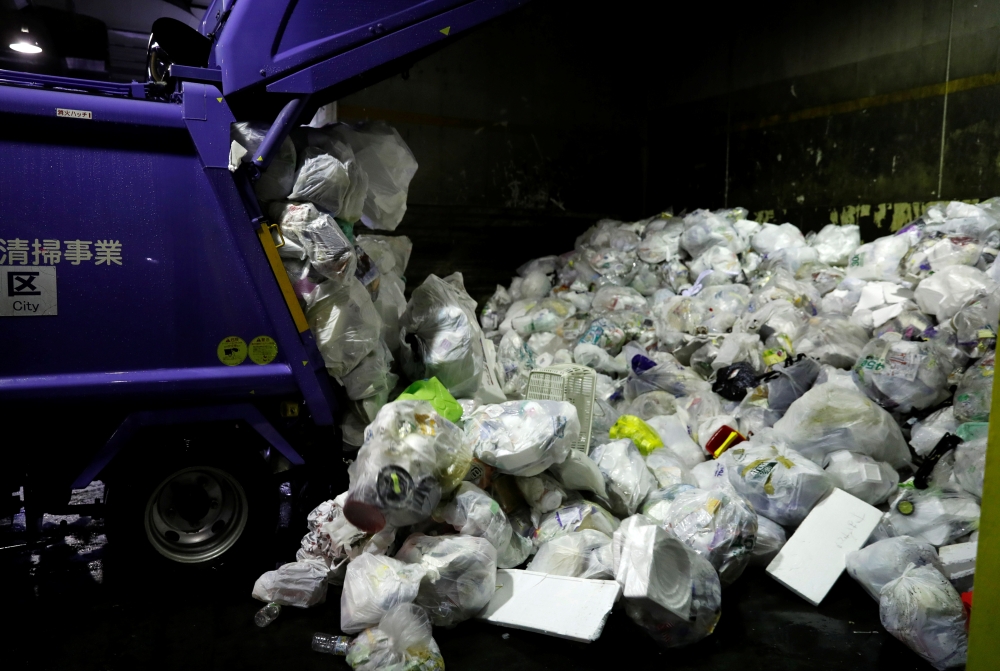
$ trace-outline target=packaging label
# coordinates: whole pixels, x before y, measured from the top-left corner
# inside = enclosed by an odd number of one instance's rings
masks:
[[[240,365],[247,357],[247,346],[245,341],[238,336],[230,336],[223,339],[219,344],[217,348],[217,355],[221,363],[230,366]]]
[[[270,363],[276,358],[278,351],[277,344],[273,338],[261,335],[255,338],[249,343],[248,350],[249,357],[254,364],[263,365]]]

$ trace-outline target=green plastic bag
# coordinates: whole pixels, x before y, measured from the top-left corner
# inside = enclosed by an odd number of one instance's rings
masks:
[[[434,376],[427,380],[416,381],[406,388],[396,400],[419,400],[428,401],[440,415],[452,422],[460,421],[463,413],[462,407],[449,392],[447,388]]]

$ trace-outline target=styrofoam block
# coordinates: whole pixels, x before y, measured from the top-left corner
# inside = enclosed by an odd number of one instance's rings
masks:
[[[497,571],[497,589],[489,604],[476,617],[495,624],[582,642],[591,642],[599,637],[613,605],[620,595],[622,585],[612,580],[595,580],[552,575],[515,569]]]
[[[945,575],[951,580],[967,576],[975,570],[977,543],[967,542],[940,547],[938,551],[941,562],[945,569]]]
[[[773,578],[812,604],[819,605],[846,567],[846,554],[860,549],[877,526],[882,516],[881,511],[840,489],[834,489],[832,493],[816,505],[766,569]]]

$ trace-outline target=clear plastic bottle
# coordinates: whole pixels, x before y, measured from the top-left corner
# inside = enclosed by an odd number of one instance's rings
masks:
[[[347,636],[339,636],[318,632],[314,634],[312,641],[312,649],[318,652],[340,656],[346,656],[348,648],[351,638]]]
[[[281,611],[281,606],[276,603],[272,602],[267,604],[256,613],[254,618],[255,624],[259,627],[266,627],[278,617]]]

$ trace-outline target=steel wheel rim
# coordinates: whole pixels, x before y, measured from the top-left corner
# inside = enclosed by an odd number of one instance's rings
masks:
[[[160,555],[180,563],[202,563],[220,556],[237,542],[246,525],[249,510],[246,495],[238,481],[225,471],[208,466],[197,466],[179,470],[163,479],[150,496],[146,508],[144,520],[147,539]]]

